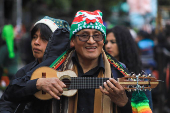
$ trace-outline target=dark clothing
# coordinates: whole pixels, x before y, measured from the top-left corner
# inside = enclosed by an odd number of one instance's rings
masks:
[[[69,31],[66,29],[62,28],[58,28],[54,33],[50,39],[47,45],[43,58],[43,62],[39,64],[38,63],[37,61],[31,62],[33,63],[28,64],[19,70],[15,75],[15,79],[11,81],[8,87],[7,87],[0,100],[0,113],[4,113],[8,111],[12,112],[13,113],[15,109],[18,105],[18,103],[25,103],[29,102],[25,108],[25,113],[35,113],[31,111],[33,110],[36,113],[40,112],[42,113],[46,111],[44,110],[48,110],[45,105],[49,105],[50,102],[48,101],[43,101],[39,100],[34,97],[34,93],[38,91],[36,88],[36,83],[37,79],[35,80],[30,80],[31,75],[38,67],[45,66],[50,66],[53,62],[56,59],[65,51],[70,47],[69,43]],[[33,106],[35,106],[35,108],[29,109],[30,111],[27,109]],[[34,105],[33,103],[32,105],[30,100],[34,101]],[[40,109],[43,107],[45,109]],[[43,104],[44,106],[40,105]],[[36,110],[37,108],[37,112]]]
[[[18,102],[12,103],[7,100],[5,96],[7,96],[6,93],[3,93],[3,94],[0,100],[0,113],[3,111],[5,111],[14,112],[14,111],[18,105],[20,103]],[[26,72],[30,71],[33,67],[35,67],[38,63],[39,62],[35,61],[30,63],[29,64],[22,68],[16,73],[15,78],[17,78],[21,77],[26,74]],[[8,86],[7,89],[5,90],[8,90]]]
[[[79,89],[78,92],[78,100],[77,109],[77,113],[93,113],[94,105],[94,101],[95,89]],[[102,55],[99,56],[98,65],[98,66],[92,69],[85,73],[84,73],[82,68],[81,67],[81,66],[78,61],[77,55],[75,53],[72,58],[73,63],[77,65],[78,71],[78,77],[97,77],[100,71],[101,70],[105,71],[104,65],[102,57]],[[132,113],[131,104],[129,100],[127,104],[123,107],[120,108],[121,113]],[[112,72],[113,74],[113,76],[116,80],[119,77],[123,77],[123,75],[116,69],[111,65]],[[128,95],[127,93],[127,95],[129,98],[130,99],[131,98],[129,93]]]
[[[44,66],[50,66],[50,65],[60,54],[58,53],[63,53],[64,51],[59,50],[61,49],[56,50],[53,46],[49,46],[55,42],[57,42],[60,46],[57,48],[61,48],[61,44],[63,44],[60,40],[64,41],[63,40],[62,38],[58,39],[58,37],[56,41],[49,41],[49,42],[46,49],[46,53],[44,56],[44,61],[41,63],[37,65],[36,64],[28,65],[18,71],[16,75],[16,79],[13,80],[7,88],[4,94],[3,99],[7,101],[11,101],[17,103],[27,103],[23,112],[24,113],[49,113],[50,108],[51,104],[51,100],[44,100],[46,101],[40,100],[34,97],[34,94],[38,91],[36,87],[36,83],[37,79],[33,80],[30,80],[31,75],[33,71],[39,67]],[[94,96],[94,89],[89,89],[91,90],[78,90],[79,94],[78,107],[78,112],[76,113],[91,113],[93,112]],[[100,54],[99,61],[99,65],[93,69],[92,69],[86,73],[83,73],[83,71],[81,67],[78,62],[78,57],[77,59],[75,52],[72,58],[74,64],[75,63],[76,63],[78,68],[78,75],[79,77],[84,76],[97,76],[99,72],[100,69],[104,70],[104,66],[102,58]],[[121,108],[121,113],[132,113],[132,111],[130,101],[125,106]],[[123,77],[123,75],[116,69],[112,66],[111,67],[114,78],[121,77]],[[32,70],[30,71],[25,69],[29,68]],[[89,98],[81,98],[85,95],[85,96]],[[66,45],[62,45],[62,47],[63,49],[63,46],[67,46]],[[129,94],[128,97],[130,97]],[[57,51],[57,56],[56,54]]]
[[[7,45],[4,45],[0,47],[0,67],[2,68],[6,68],[8,72],[7,75],[8,76],[10,80],[12,80],[14,76],[17,71],[18,61],[17,63],[19,56],[17,49],[15,49],[14,53],[15,51],[15,57],[13,58],[9,58],[9,54]],[[0,80],[1,78],[2,74],[1,76],[0,74]]]

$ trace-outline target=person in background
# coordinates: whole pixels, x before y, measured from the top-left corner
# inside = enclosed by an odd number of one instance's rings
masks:
[[[147,32],[143,30],[139,30],[138,34],[137,32],[137,36],[136,40],[138,41],[136,41],[139,48],[139,52],[142,63],[143,69],[147,74],[152,73],[152,72],[157,66],[155,59],[154,52],[154,48],[155,44],[153,40],[151,39],[152,37],[150,36],[152,35]]]
[[[111,29],[107,29],[107,35],[105,44],[104,48],[106,51],[107,52],[121,62],[123,62],[126,66],[130,72],[135,72],[133,73],[137,74],[141,73],[142,69],[142,66],[140,58],[138,51],[137,46],[135,42],[130,33],[129,29],[123,26],[115,26],[115,27]]]
[[[17,111],[17,107],[21,106],[20,101],[11,101],[8,98],[8,92],[10,85],[13,85],[17,87],[22,87],[24,83],[15,82],[15,80],[19,80],[30,71],[34,69],[37,65],[41,64],[44,59],[44,55],[48,53],[46,47],[47,49],[47,45],[49,44],[48,48],[53,47],[48,43],[50,39],[52,41],[57,37],[51,37],[55,34],[53,34],[56,29],[65,28],[67,28],[69,31],[69,26],[67,22],[63,20],[53,18],[46,16],[45,17],[38,21],[34,24],[31,30],[31,43],[33,56],[35,57],[35,61],[32,62],[28,64],[22,68],[18,70],[14,77],[15,77],[10,83],[9,85],[3,94],[0,100],[0,113],[14,113],[14,111]],[[35,80],[26,87],[28,87],[32,86],[33,82],[37,82]],[[32,92],[32,91],[28,89],[26,92],[28,94]],[[24,92],[19,93],[22,95]],[[25,110],[25,108],[23,105],[23,109]],[[15,99],[17,100],[17,98],[12,98]],[[12,89],[11,91],[13,92]],[[12,94],[14,93],[9,93]],[[18,111],[21,112],[23,111]],[[61,36],[60,38],[62,38]],[[55,43],[54,41],[53,43]]]
[[[1,46],[0,47],[0,66],[2,69],[2,75],[0,75],[0,89],[5,90],[5,88],[8,86],[10,79],[11,81],[17,71],[18,63],[18,52],[17,48],[15,44],[14,37],[15,39],[14,33],[14,29],[12,24],[7,24],[5,25],[4,26],[2,30],[1,36],[3,43],[2,41],[3,45]]]
[[[105,51],[107,52],[119,61],[125,64],[129,71],[137,75],[138,74],[142,74],[142,65],[138,50],[137,44],[135,42],[128,28],[124,26],[115,26],[114,28],[108,29],[107,30],[107,34],[106,41],[104,47]],[[149,104],[151,109],[153,109],[152,102],[152,98],[150,90],[145,92],[149,100]]]

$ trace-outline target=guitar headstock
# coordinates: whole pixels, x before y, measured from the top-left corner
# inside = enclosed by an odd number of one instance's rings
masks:
[[[158,80],[154,77],[150,75],[152,74],[147,75],[141,74],[143,75],[139,74],[138,75],[132,74],[134,75],[129,75],[125,77],[119,78],[118,79],[119,84],[120,84],[128,91],[144,90],[147,91],[145,90],[150,90],[154,88],[159,84],[159,80]]]

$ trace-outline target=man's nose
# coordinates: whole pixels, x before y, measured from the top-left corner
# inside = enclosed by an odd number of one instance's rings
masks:
[[[86,42],[91,43],[95,43],[97,41],[94,40],[92,35],[90,35],[89,38],[90,39]]]

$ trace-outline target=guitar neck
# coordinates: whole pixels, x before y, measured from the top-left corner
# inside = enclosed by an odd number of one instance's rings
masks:
[[[69,90],[74,89],[98,89],[100,85],[101,86],[103,87],[103,83],[107,81],[108,79],[109,81],[109,78],[105,78],[89,77],[71,77],[71,80],[63,80],[63,81],[66,85]],[[126,80],[128,81],[122,81],[121,78],[118,78],[118,80],[119,84],[123,86],[126,89],[137,89],[135,88],[138,84],[139,86],[140,84],[141,88],[146,89],[150,89],[157,86],[158,82],[159,81],[137,81],[139,82],[135,81]]]
[[[108,80],[110,79],[108,78],[104,78],[90,77],[71,77],[71,84],[70,84],[66,82],[65,83],[66,85],[70,85],[68,87],[68,89],[96,89],[100,87],[98,86],[102,86],[103,88],[103,83],[107,81]]]

